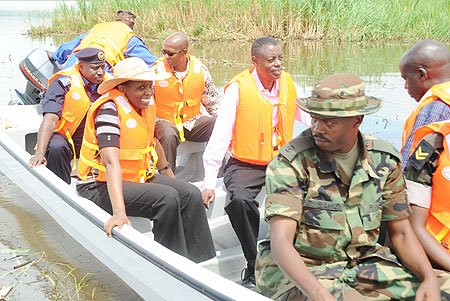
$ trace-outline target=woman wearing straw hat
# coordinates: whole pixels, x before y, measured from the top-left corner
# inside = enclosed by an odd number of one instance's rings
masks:
[[[80,156],[78,175],[81,181],[76,187],[79,194],[91,200],[113,216],[104,225],[105,232],[110,236],[114,226],[121,228],[123,224],[131,225],[127,215],[145,217],[153,220],[153,231],[155,240],[171,250],[196,262],[200,262],[215,257],[215,252],[203,205],[200,191],[192,184],[175,179],[160,144],[154,137],[154,130],[156,109],[153,99],[153,81],[168,78],[163,74],[155,74],[141,59],[133,57],[119,62],[114,67],[114,78],[103,82],[97,90],[104,95],[94,103],[89,111]],[[154,173],[157,167],[159,175]]]

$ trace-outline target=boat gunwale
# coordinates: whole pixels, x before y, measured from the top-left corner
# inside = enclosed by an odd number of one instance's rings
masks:
[[[174,266],[168,262],[146,250],[144,248],[122,234],[113,228],[112,233],[112,237],[123,245],[166,273],[185,284],[191,288],[209,298],[216,300],[234,300],[234,299],[214,288],[200,281]],[[4,140],[4,137],[11,138],[5,133],[0,133],[0,146],[24,168],[36,178],[40,182],[44,185],[71,207],[103,231],[103,222],[93,214],[88,211],[60,189],[53,183],[42,175],[37,169],[30,166],[21,156],[11,149]],[[264,297],[256,293],[249,291],[254,296]],[[227,281],[231,281],[222,276],[218,275]],[[233,283],[238,286],[240,285]]]

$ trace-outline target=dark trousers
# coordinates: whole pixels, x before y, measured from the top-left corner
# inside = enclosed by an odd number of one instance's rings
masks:
[[[171,166],[174,173],[176,169],[176,150],[178,146],[181,142],[180,138],[179,133],[174,124],[170,122],[162,120],[157,120],[155,126],[155,131],[156,135],[160,142],[165,153],[167,161],[169,162]],[[208,142],[213,130],[216,118],[214,117],[202,116],[197,120],[196,120],[195,124],[191,131],[184,129],[184,136],[187,141],[198,142]]]
[[[229,217],[232,226],[239,240],[249,268],[254,268],[257,251],[257,242],[259,230],[259,224],[260,216],[258,208],[258,203],[255,199],[265,183],[266,166],[256,165],[243,162],[231,157],[225,166],[224,175],[224,185],[231,194],[230,203],[224,208]]]
[[[214,246],[208,224],[204,206],[201,197],[200,190],[192,184],[165,176],[155,175],[147,183],[123,182],[123,194],[127,215],[149,218],[153,221],[153,230],[155,240],[167,248],[196,262],[200,262],[212,258],[216,255]],[[107,188],[107,184],[103,182],[91,182],[77,185],[77,190],[80,195],[91,200],[112,215],[112,207]]]
[[[72,171],[71,161],[74,157],[72,147],[69,143],[66,137],[61,134],[54,132],[49,142],[46,154],[47,167],[60,178],[70,185],[71,181],[71,169]],[[80,146],[76,146],[76,151],[79,152]]]

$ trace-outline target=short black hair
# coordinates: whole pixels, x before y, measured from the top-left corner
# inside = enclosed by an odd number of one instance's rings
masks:
[[[256,56],[260,51],[261,48],[265,45],[267,45],[278,46],[279,44],[276,40],[270,37],[261,37],[254,41],[251,48],[251,54],[252,56]]]

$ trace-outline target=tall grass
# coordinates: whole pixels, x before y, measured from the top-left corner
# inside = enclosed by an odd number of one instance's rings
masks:
[[[106,1],[96,0],[88,1],[77,0],[77,6],[60,5],[53,15],[51,25],[47,26],[36,26],[31,32],[36,34],[55,33],[74,33],[84,32],[98,22],[113,20],[116,10],[123,9],[132,11],[138,16],[135,31],[142,37],[160,39],[175,31],[182,31],[194,39],[205,40],[252,40],[263,35],[267,35],[284,40],[330,40],[353,41],[382,40],[415,40],[428,38],[446,41],[450,39],[450,1],[446,0],[277,0],[117,0]]]

